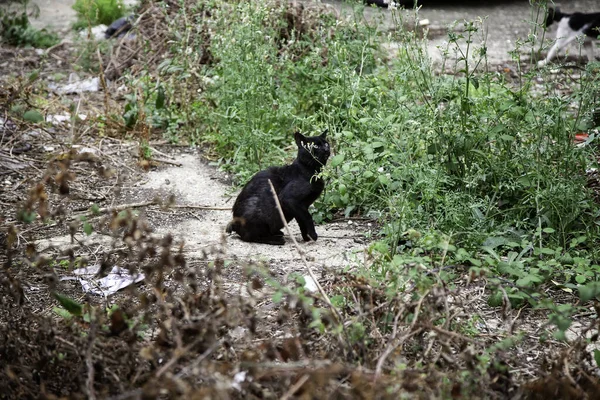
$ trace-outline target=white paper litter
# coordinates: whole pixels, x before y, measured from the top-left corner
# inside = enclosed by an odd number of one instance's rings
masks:
[[[71,118],[71,114],[57,114],[55,115],[49,115],[46,117],[46,121],[51,123],[54,124],[59,124],[65,122],[70,122]],[[78,114],[79,119],[84,120],[88,117],[84,114]]]
[[[105,40],[105,32],[108,27],[106,25],[100,24],[102,25],[98,25],[91,28],[91,35],[93,39],[98,40]]]
[[[233,380],[232,387],[239,391],[242,389],[240,384],[244,382],[246,380],[247,372],[248,371],[242,371],[237,373],[236,373]]]
[[[84,292],[99,295],[107,296],[113,294],[122,289],[132,284],[140,282],[146,277],[141,273],[132,275],[128,270],[117,266],[113,267],[109,274],[104,277],[99,279],[95,277],[100,269],[100,265],[86,267],[77,269],[72,271],[75,276],[61,278],[61,280],[78,280],[81,284]]]
[[[99,91],[99,77],[94,77],[88,79],[75,81],[71,83],[64,85],[60,86],[54,85],[48,85],[49,88],[55,91],[59,94],[65,94],[87,92],[95,92]]]
[[[318,291],[318,287],[316,282],[314,280],[310,275],[304,275],[303,277],[305,281],[304,289],[309,292],[310,292],[314,293]]]

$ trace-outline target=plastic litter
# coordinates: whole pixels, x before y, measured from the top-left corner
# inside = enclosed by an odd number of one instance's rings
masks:
[[[109,274],[101,278],[95,277],[100,269],[100,265],[95,265],[77,269],[72,271],[75,276],[64,277],[60,280],[78,280],[81,284],[84,292],[104,296],[108,296],[131,285],[139,282],[145,279],[145,275],[141,273],[131,274],[127,269],[116,266],[113,267]]]

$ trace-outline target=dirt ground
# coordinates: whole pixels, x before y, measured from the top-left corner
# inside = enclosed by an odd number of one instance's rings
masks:
[[[197,153],[188,151],[175,152],[169,155],[172,164],[165,164],[146,173],[141,174],[137,173],[127,179],[134,180],[121,189],[121,198],[105,198],[112,204],[139,202],[148,201],[158,195],[165,197],[171,194],[175,195],[179,204],[206,205],[224,207],[231,207],[235,198],[230,186],[224,183],[226,179],[219,178],[215,169],[206,165]],[[161,234],[171,232],[177,240],[185,239],[187,255],[192,258],[206,249],[221,243],[224,229],[231,217],[230,211],[197,211],[186,212],[176,218],[160,218],[160,213],[148,213],[150,224]],[[344,265],[351,258],[364,251],[364,247],[367,242],[365,238],[373,235],[374,226],[358,225],[351,220],[317,227],[320,238],[318,243],[302,244],[309,258],[315,265]],[[268,261],[274,270],[281,269],[282,274],[305,269],[289,239],[287,245],[283,247],[244,243],[236,237],[227,237],[227,251],[231,256],[243,259],[251,257]],[[72,8],[73,0],[38,0],[34,2],[40,9],[40,16],[32,21],[34,26],[55,29],[68,36],[68,41],[72,40],[69,28],[76,16]],[[38,244],[41,248],[70,242],[69,236],[61,235],[57,237],[46,237]],[[293,223],[291,227],[298,240],[302,243],[297,225]],[[105,149],[96,148],[97,155],[102,156]],[[164,151],[172,153],[172,149]]]
[[[94,203],[108,207],[128,204],[147,203],[157,196],[164,199],[174,194],[176,204],[225,208],[231,207],[236,194],[228,182],[230,178],[210,167],[197,150],[155,145],[154,151],[165,160],[146,172],[138,167],[137,146],[108,138],[98,141],[90,138],[83,146],[115,168],[122,170],[118,185],[114,182],[100,188],[96,187],[97,181],[90,178],[87,172],[83,174],[86,178],[78,189],[81,195],[73,207],[84,211]],[[192,260],[206,254],[212,248],[223,245],[228,257],[241,260],[251,259],[265,261],[271,270],[282,276],[294,272],[305,273],[305,267],[289,237],[284,247],[244,243],[235,236],[224,236],[224,229],[230,218],[230,212],[225,210],[180,209],[167,211],[151,206],[142,210],[157,235],[172,233],[176,241],[185,241],[185,255]],[[519,38],[526,36],[529,26],[530,7],[528,1],[487,2],[483,5],[474,3],[463,5],[447,2],[426,1],[419,11],[419,18],[429,20],[429,28],[436,32],[443,30],[452,22],[481,17],[485,22],[489,61],[494,66],[509,63],[509,52]],[[315,266],[343,267],[364,259],[369,241],[377,232],[374,222],[345,220],[318,226],[319,240],[315,243],[302,243],[297,225],[291,224],[292,231],[311,264]],[[35,0],[40,9],[40,18],[33,20],[35,26],[56,28],[70,38],[69,27],[75,18],[71,0]],[[52,135],[41,131],[35,139],[38,143],[37,154],[24,157],[39,168],[38,177],[43,167],[43,160],[69,142],[70,137],[64,133]],[[21,181],[11,178],[3,180],[2,185],[6,195],[3,200],[6,222],[13,219],[11,200],[26,194],[22,192],[32,177],[26,177]],[[43,249],[65,246],[73,241],[65,232],[49,229],[37,235],[36,247]],[[369,8],[366,13],[367,17],[391,27],[391,11]],[[592,9],[596,1],[578,0],[565,5],[564,11]],[[439,61],[439,46],[446,40],[444,36],[433,36],[430,41],[430,57]],[[102,94],[81,95],[79,100],[84,103],[89,100],[101,102]],[[342,12],[350,10],[346,4],[339,2],[328,2]],[[55,128],[56,133],[70,130],[68,121]],[[109,243],[111,238],[94,235],[92,240]],[[27,65],[32,62],[24,51],[19,57]],[[74,238],[85,243],[88,238],[82,233]],[[95,189],[93,194],[85,193],[90,184]],[[414,12],[405,10],[404,17],[409,18]],[[58,71],[53,71],[46,76],[52,76]],[[63,70],[66,76],[72,71]]]

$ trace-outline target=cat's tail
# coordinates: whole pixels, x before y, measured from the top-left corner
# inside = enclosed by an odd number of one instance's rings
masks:
[[[230,234],[234,231],[236,230],[236,224],[233,220],[229,222],[226,228],[226,233]]]
[[[555,21],[559,21],[563,18],[567,15],[561,12],[559,7],[549,7],[547,11],[547,15],[546,19],[545,26],[548,27]]]
[[[226,228],[226,233],[230,234],[233,232],[238,232],[239,234],[240,229],[244,222],[242,218],[236,217],[235,216],[228,224]]]

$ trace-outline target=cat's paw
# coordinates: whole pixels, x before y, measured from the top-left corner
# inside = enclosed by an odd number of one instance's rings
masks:
[[[542,60],[538,61],[537,66],[539,67],[543,67],[547,64],[547,60],[543,59],[545,60]]]
[[[309,241],[316,241],[318,237],[318,236],[316,232],[314,232],[307,234],[303,234],[303,240],[308,242]]]

